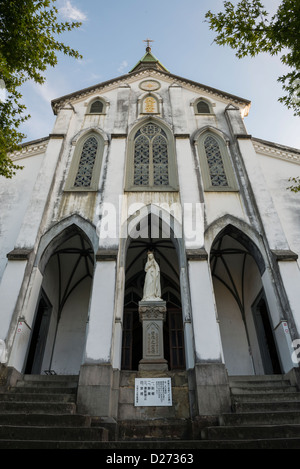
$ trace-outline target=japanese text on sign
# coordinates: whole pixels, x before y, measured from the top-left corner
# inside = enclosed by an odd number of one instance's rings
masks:
[[[171,378],[136,378],[135,381],[135,406],[172,406]]]

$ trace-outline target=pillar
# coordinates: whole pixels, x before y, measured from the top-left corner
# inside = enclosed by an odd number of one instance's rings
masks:
[[[193,324],[195,353],[195,382],[196,398],[199,415],[218,415],[223,412],[228,412],[230,409],[230,398],[228,378],[224,363],[219,326],[216,309],[212,282],[209,270],[208,258],[203,253],[199,253],[198,257],[195,253],[188,259],[189,276]]]
[[[164,371],[168,370],[168,366],[167,362],[164,358],[163,333],[163,324],[166,319],[166,301],[139,301],[139,313],[143,328],[143,358],[139,364],[139,370],[147,371],[150,370],[157,370]]]
[[[114,299],[116,276],[116,253],[104,250],[97,253],[96,260],[97,260],[95,269],[89,314],[89,320],[87,328],[86,346],[82,365],[80,371],[77,399],[77,403],[79,412],[95,416],[110,417],[114,418],[117,414],[117,406],[114,400],[114,374],[111,359],[114,313]]]

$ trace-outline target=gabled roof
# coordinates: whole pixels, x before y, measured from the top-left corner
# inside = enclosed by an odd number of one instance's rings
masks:
[[[147,47],[146,53],[138,63],[126,74],[98,84],[92,86],[55,99],[51,101],[52,108],[55,115],[62,106],[70,104],[70,101],[84,97],[96,92],[100,93],[107,88],[116,86],[120,86],[121,82],[122,84],[133,82],[135,79],[144,75],[156,76],[158,78],[166,78],[170,83],[175,82],[180,85],[189,87],[200,92],[206,92],[222,98],[244,109],[246,116],[251,104],[251,101],[211,87],[173,74],[168,71],[151,52],[151,48]]]
[[[169,72],[159,61],[152,53],[150,48],[149,45],[146,49],[146,53],[145,54],[141,59],[129,72],[130,73],[150,67],[158,70],[162,70],[168,72]]]

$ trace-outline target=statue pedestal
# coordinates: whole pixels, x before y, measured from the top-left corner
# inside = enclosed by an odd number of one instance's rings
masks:
[[[163,323],[166,319],[166,302],[161,300],[151,300],[147,301],[139,301],[139,315],[143,328],[143,358],[139,363],[139,370],[143,371],[152,370],[156,370],[163,371],[168,370],[168,363],[164,358],[163,335]]]

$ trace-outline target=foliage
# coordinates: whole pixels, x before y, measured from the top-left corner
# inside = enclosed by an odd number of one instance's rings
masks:
[[[279,77],[278,81],[282,83],[282,88],[287,93],[278,100],[294,111],[294,115],[300,116],[300,0],[283,0],[277,10],[276,14],[269,19],[269,15],[260,0],[242,0],[235,6],[229,1],[224,1],[225,11],[214,14],[208,11],[206,17],[210,25],[210,29],[214,30],[217,34],[215,41],[218,45],[227,45],[236,50],[236,57],[241,58],[247,56],[255,57],[260,51],[275,55],[281,54],[281,62],[289,68],[287,73]]]
[[[294,183],[294,185],[288,187],[287,189],[289,189],[293,192],[297,192],[296,193],[300,191],[300,177],[292,177],[288,179],[290,180],[289,181]]]
[[[29,80],[42,84],[46,81],[43,75],[49,65],[53,67],[58,63],[57,54],[60,53],[77,59],[81,57],[79,53],[63,43],[57,40],[57,36],[80,26],[81,22],[61,22],[57,21],[58,11],[55,5],[55,0],[0,0],[0,83],[5,84],[6,92],[5,99],[0,100],[0,175],[11,178],[20,167],[14,164],[9,156],[10,153],[18,149],[25,136],[19,130],[20,125],[31,116],[25,115],[26,107],[21,101],[22,96],[19,90],[22,84]]]

